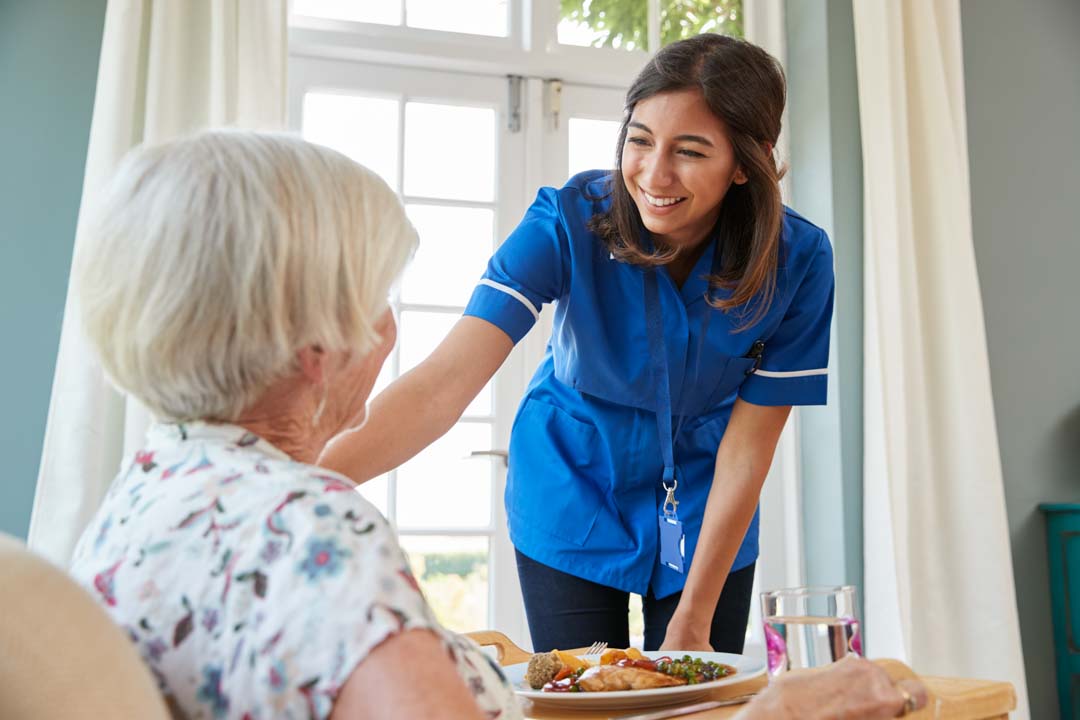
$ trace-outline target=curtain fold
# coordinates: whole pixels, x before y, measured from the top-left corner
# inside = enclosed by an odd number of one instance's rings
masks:
[[[287,0],[110,0],[107,7],[81,205],[85,210],[126,152],[139,144],[165,141],[207,127],[226,126],[280,131],[285,128],[287,45]],[[28,541],[29,547],[65,567],[77,541],[120,466],[122,457],[141,445],[150,417],[144,407],[110,387],[81,332],[77,299],[68,293]],[[80,211],[79,229],[85,219]]]
[[[901,657],[921,673],[1006,680],[1016,685],[1019,703],[1016,718],[1029,716],[1002,477],[992,399],[988,355],[971,226],[959,0],[858,0],[853,4],[864,168],[866,333],[865,394],[865,551],[866,617],[870,655]]]

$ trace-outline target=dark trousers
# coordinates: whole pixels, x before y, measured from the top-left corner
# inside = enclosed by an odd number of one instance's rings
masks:
[[[534,652],[585,647],[596,641],[606,641],[611,648],[629,647],[628,611],[629,593],[576,577],[541,564],[516,551],[517,566]],[[755,565],[751,565],[729,574],[714,612],[710,632],[710,643],[717,652],[742,653],[746,633]],[[682,592],[657,600],[650,591],[642,600],[645,630],[644,649],[650,651],[658,650]]]

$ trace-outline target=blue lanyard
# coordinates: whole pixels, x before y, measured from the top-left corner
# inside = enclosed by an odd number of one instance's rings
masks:
[[[660,447],[664,466],[663,473],[663,483],[666,490],[675,480],[675,469],[673,455],[672,414],[667,357],[667,351],[663,340],[662,315],[655,267],[645,269],[645,290],[646,322],[652,366],[652,378],[656,393],[656,415]]]
[[[672,413],[667,355],[663,334],[663,320],[655,268],[647,268],[644,273],[644,289],[647,331],[652,365],[652,377],[656,392],[656,415],[660,447],[664,466],[662,484],[668,494],[664,504],[665,515],[669,512],[666,508],[671,505],[670,513],[674,516],[677,505],[674,501],[674,492],[678,485],[673,454]],[[705,311],[701,334],[698,341],[692,383],[696,382],[700,367],[702,347],[704,343],[713,309],[709,306]],[[676,429],[677,434],[685,418],[685,414]]]

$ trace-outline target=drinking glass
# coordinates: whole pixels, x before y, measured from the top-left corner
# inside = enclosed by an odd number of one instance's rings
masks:
[[[835,586],[831,587],[798,587],[765,592],[761,595],[769,674],[777,677],[791,669],[811,668],[827,665],[851,653],[861,656],[862,650],[856,602],[856,589],[852,586]]]

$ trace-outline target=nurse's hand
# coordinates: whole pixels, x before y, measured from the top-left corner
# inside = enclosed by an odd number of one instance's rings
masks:
[[[359,484],[381,475],[406,462],[453,427],[470,403],[487,384],[513,349],[514,343],[504,331],[489,321],[466,315],[460,319],[431,355],[388,387],[370,403],[365,424],[340,434],[328,444],[318,459],[318,465],[346,475]]]
[[[681,619],[677,611],[669,622],[664,639],[659,649],[663,651],[692,651],[713,652],[714,650],[709,642],[709,635],[710,627],[708,623],[695,623]]]

